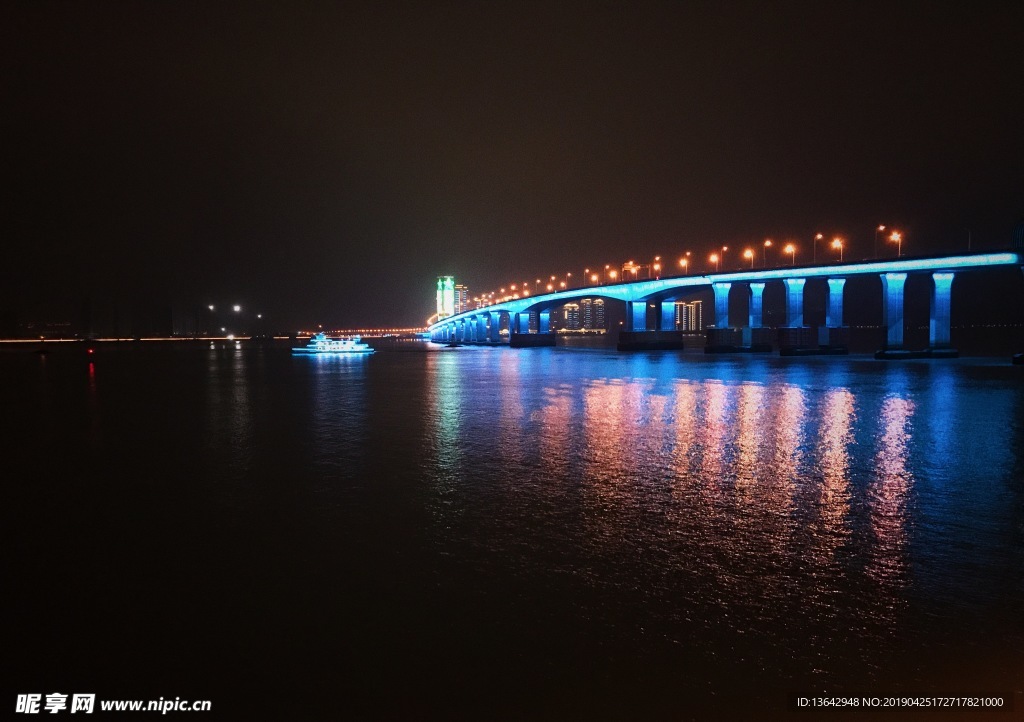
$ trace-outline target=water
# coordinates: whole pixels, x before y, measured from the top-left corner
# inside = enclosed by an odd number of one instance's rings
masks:
[[[470,348],[352,358],[292,358],[286,350],[138,345],[119,349],[101,347],[92,361],[77,351],[3,353],[5,526],[10,533],[6,594],[10,693],[95,692],[100,697],[210,699],[221,716],[263,718],[690,719],[788,716],[797,694],[1020,694],[1024,663],[1024,374],[1002,361],[885,363],[855,358],[794,359]]]

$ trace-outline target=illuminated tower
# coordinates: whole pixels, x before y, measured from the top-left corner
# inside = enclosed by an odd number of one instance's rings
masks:
[[[585,329],[594,329],[593,308],[593,303],[592,299],[586,298],[580,301],[580,312],[582,328]]]
[[[580,329],[580,306],[575,303],[569,303],[564,306],[565,328],[572,330],[576,330]]]
[[[455,313],[455,286],[454,277],[450,276],[438,277],[437,284],[437,316],[438,320],[449,317]]]
[[[454,313],[458,314],[471,309],[469,291],[468,287],[462,284],[455,284],[454,289]]]
[[[703,331],[702,304],[701,300],[692,302],[684,302],[676,304],[676,321],[678,329],[683,331],[698,332]]]
[[[599,298],[593,301],[593,328],[598,329],[606,329],[605,308],[605,304],[604,300]]]

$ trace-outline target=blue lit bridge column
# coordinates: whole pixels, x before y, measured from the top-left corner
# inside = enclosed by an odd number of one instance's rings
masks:
[[[845,284],[847,279],[843,278],[832,278],[827,280],[826,315],[825,326],[819,329],[819,346],[846,347],[848,343],[843,327],[844,291]]]
[[[729,295],[732,283],[726,282],[714,282],[712,286],[714,297],[714,323],[706,327],[706,338],[705,353],[735,352],[741,344],[743,339],[743,330],[729,327]]]
[[[805,349],[815,346],[810,329],[804,326],[804,293],[806,282],[806,278],[786,278],[784,282],[786,293],[786,325],[779,329],[779,338],[780,352],[784,355],[793,349]]]
[[[803,320],[804,290],[806,279],[802,278],[790,278],[784,280],[786,291],[786,309],[787,327],[792,328],[802,327],[804,325]]]
[[[951,344],[950,332],[951,288],[955,273],[949,272],[937,273],[932,274],[934,284],[931,299],[929,344],[931,348],[948,348]]]
[[[543,334],[550,333],[550,309],[540,310],[538,317],[538,333]]]
[[[500,341],[500,334],[501,312],[491,312],[488,314],[489,318],[488,340],[492,342],[496,342]]]
[[[748,323],[742,330],[742,345],[753,351],[770,351],[772,345],[771,332],[763,327],[763,294],[766,284],[762,282],[750,282],[748,286],[749,296]]]
[[[886,349],[898,349],[903,347],[904,335],[904,287],[907,277],[907,273],[886,273],[881,275],[883,294],[883,326],[887,327]]]
[[[530,314],[527,312],[521,312],[516,315],[516,333],[523,334],[529,334],[529,326]]]
[[[676,330],[676,304],[675,300],[670,300],[666,301],[662,301],[660,307],[660,321],[659,330],[666,331],[672,331]]]
[[[750,291],[749,316],[749,326],[752,328],[762,328],[763,324],[763,294],[766,284],[763,282],[751,282],[749,285]]]
[[[629,331],[646,331],[646,323],[647,301],[635,301],[627,303],[628,309]]]

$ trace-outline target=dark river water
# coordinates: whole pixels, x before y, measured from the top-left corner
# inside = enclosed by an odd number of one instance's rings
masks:
[[[368,358],[293,358],[287,350],[164,344],[99,348],[92,360],[79,350],[2,352],[5,563],[5,706],[19,693],[95,693],[105,699],[211,699],[214,717],[260,719],[687,719],[824,718],[793,707],[796,696],[1004,695],[1020,716],[1024,655],[1024,370],[1003,359],[896,363],[863,358],[706,357],[694,354],[468,348],[378,353]]]

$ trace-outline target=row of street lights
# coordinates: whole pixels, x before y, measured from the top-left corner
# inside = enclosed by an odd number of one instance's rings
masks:
[[[512,284],[496,293],[492,292],[474,299],[480,305],[490,305],[496,302],[511,300],[531,296],[529,282],[524,282],[520,285]],[[660,278],[664,267],[661,256],[655,256],[650,264],[638,264],[631,260],[621,266],[622,280],[636,280],[646,268],[648,278]],[[620,277],[620,271],[606,263],[603,269],[584,268],[583,285],[603,285],[617,282]],[[552,275],[547,283],[538,278],[534,287],[534,293],[553,292],[569,288],[572,273],[568,272],[561,276]],[[722,269],[729,246],[723,245],[720,251],[711,252],[708,259],[718,273]],[[846,240],[840,236],[835,236],[829,246],[838,253],[839,263],[843,261]],[[897,244],[897,256],[902,257],[902,232],[891,229],[886,241]],[[689,274],[693,254],[688,250],[679,260],[678,264],[684,274]],[[795,243],[787,241],[780,251],[790,256],[791,265],[795,265],[795,259],[798,249]],[[765,239],[762,245],[762,267],[768,268],[767,257],[768,249],[774,246],[772,239]],[[812,239],[812,262],[817,263],[817,243],[824,240],[823,233],[816,233]],[[753,248],[746,247],[741,256],[747,260],[753,270],[756,254]],[[875,227],[875,256],[877,257],[877,244],[880,234],[888,229],[884,224]]]

